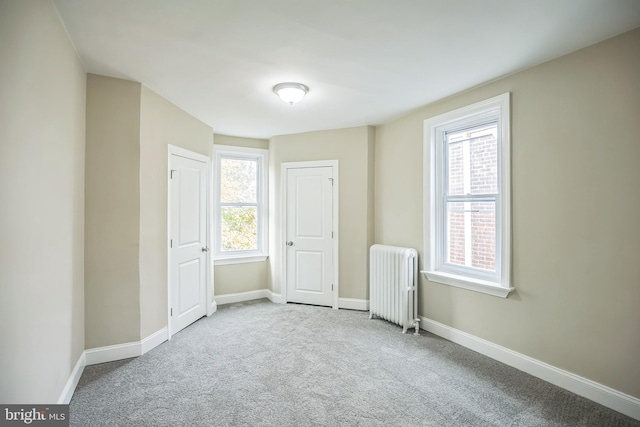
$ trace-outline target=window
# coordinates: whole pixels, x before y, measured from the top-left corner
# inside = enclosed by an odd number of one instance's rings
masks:
[[[267,150],[215,145],[214,149],[215,155],[215,217],[216,231],[214,255],[216,265],[243,262],[263,261],[268,254],[267,245],[268,238],[267,233]]]
[[[513,289],[510,282],[510,164],[509,93],[507,93],[460,109],[425,120],[425,138],[424,142],[425,162],[425,273],[431,281],[504,297]]]

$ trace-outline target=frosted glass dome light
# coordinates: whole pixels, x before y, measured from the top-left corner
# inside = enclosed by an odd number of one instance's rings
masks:
[[[273,91],[285,102],[292,105],[302,100],[303,98],[309,90],[309,88],[303,84],[291,82],[281,83],[274,86]]]

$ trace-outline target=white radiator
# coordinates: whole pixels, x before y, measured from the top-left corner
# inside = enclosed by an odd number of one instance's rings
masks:
[[[370,274],[369,278],[370,296],[370,319],[376,316],[397,324],[403,326],[403,334],[410,328],[415,328],[415,335],[419,335],[419,324],[417,302],[418,257],[415,249],[390,246],[375,244],[370,249]]]

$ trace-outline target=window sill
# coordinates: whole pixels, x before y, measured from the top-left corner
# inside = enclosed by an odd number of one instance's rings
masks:
[[[214,266],[223,265],[239,264],[250,263],[263,262],[269,257],[266,255],[259,256],[238,257],[230,258],[223,258],[214,260]]]
[[[435,282],[443,284],[499,297],[505,298],[516,288],[510,287],[504,287],[485,280],[471,278],[469,277],[447,273],[423,270],[421,273],[425,274],[429,281]]]

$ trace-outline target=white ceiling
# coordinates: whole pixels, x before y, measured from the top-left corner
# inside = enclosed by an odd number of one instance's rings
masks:
[[[216,133],[265,139],[274,135],[384,123],[421,106],[492,79],[535,65],[640,26],[640,0],[97,0],[53,0],[87,71],[141,82],[213,128]],[[293,81],[308,85],[311,91],[301,103],[289,107],[271,91],[275,83]]]

